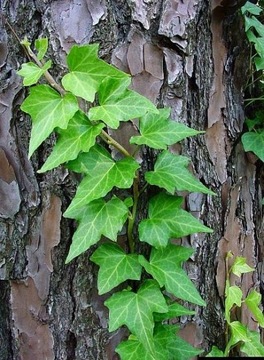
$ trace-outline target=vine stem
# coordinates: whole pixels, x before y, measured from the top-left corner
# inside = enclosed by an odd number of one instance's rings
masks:
[[[129,248],[131,253],[134,253],[135,247],[135,243],[133,235],[133,230],[136,219],[137,208],[138,204],[139,194],[139,174],[137,170],[136,176],[133,183],[133,197],[134,199],[132,211],[132,215],[128,220],[128,227],[127,231],[128,235],[128,240]]]
[[[101,132],[101,136],[108,144],[113,146],[118,150],[124,155],[127,157],[131,157],[130,153],[119,143],[110,136],[106,131],[102,130]]]

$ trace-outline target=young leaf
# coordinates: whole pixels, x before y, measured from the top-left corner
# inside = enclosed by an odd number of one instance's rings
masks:
[[[56,127],[66,129],[70,120],[78,110],[78,104],[76,99],[73,95],[69,94],[62,96],[48,85],[38,85],[30,89],[30,94],[24,101],[21,106],[22,110],[30,115],[32,119],[32,129],[29,147],[29,157],[38,147],[51,133]]]
[[[139,168],[139,164],[132,158],[128,158],[128,157],[116,162],[111,158],[109,153],[108,153],[98,145],[95,145],[89,152],[80,154],[77,159],[70,162],[67,167],[73,171],[85,173],[86,175],[80,184],[73,200],[65,213],[65,217],[75,217],[75,212],[78,211],[78,208],[94,200],[104,196],[115,186],[123,189],[131,187],[135,175],[135,171]]]
[[[230,323],[230,311],[232,308],[234,304],[235,304],[240,307],[241,307],[241,302],[243,294],[242,295],[242,290],[237,286],[229,286],[226,288],[226,292],[225,297],[226,295],[225,304],[225,317],[227,322]]]
[[[254,268],[250,267],[246,262],[246,258],[237,256],[239,257],[236,257],[233,264],[230,269],[230,273],[231,272],[237,276],[240,277],[241,275],[242,274],[254,271]]]
[[[188,127],[184,124],[169,120],[170,112],[170,108],[166,108],[160,109],[158,114],[148,113],[141,118],[140,119],[140,136],[132,136],[129,142],[135,144],[142,145],[144,144],[155,149],[166,149],[168,145],[171,145],[176,143],[187,137],[202,133],[202,131],[197,131]]]
[[[154,318],[156,322],[166,320],[173,319],[177,317],[189,315],[195,315],[196,313],[196,312],[186,308],[178,303],[177,302],[170,305],[168,305],[168,312],[163,314],[154,313]]]
[[[37,54],[37,58],[38,60],[42,60],[44,57],[48,49],[48,38],[38,38],[40,39],[36,39],[35,43],[35,47],[38,52]]]
[[[199,180],[195,178],[187,168],[189,162],[188,158],[183,156],[175,155],[165,150],[159,155],[157,160],[155,164],[154,171],[147,172],[145,175],[145,179],[149,184],[158,186],[167,190],[169,193],[174,194],[176,190],[187,190],[193,192],[201,192],[207,194],[215,194],[202,184]]]
[[[213,346],[209,354],[206,355],[206,357],[224,357],[224,355],[223,351],[221,351],[218,347],[214,346]]]
[[[264,162],[264,131],[260,131],[262,132],[248,132],[242,135],[242,138],[241,138],[245,151],[251,151],[257,155],[262,162]]]
[[[154,279],[158,281],[160,287],[165,286],[166,291],[183,300],[191,302],[200,305],[205,305],[205,304],[191,280],[182,268],[182,262],[190,257],[193,251],[190,249],[170,244],[166,248],[156,249],[152,249],[149,262],[141,255],[139,257],[139,261],[146,271],[151,274]]]
[[[44,64],[42,68],[41,68],[34,63],[30,62],[22,64],[21,70],[17,72],[20,76],[24,77],[23,81],[23,85],[26,86],[30,86],[36,84],[40,78],[51,66],[51,61],[49,60]]]
[[[102,235],[105,236],[113,241],[116,241],[118,232],[120,231],[127,217],[128,209],[120,199],[116,198],[113,198],[107,202],[101,199],[96,200],[87,205],[79,210],[79,214],[75,216],[79,221],[79,225],[73,236],[69,253],[66,260],[66,264],[74,258],[86,251],[93,245],[99,241]]]
[[[264,315],[262,311],[260,310],[259,306],[261,302],[261,294],[255,290],[252,290],[247,297],[246,296],[245,302],[248,308],[249,308],[253,315],[255,319],[259,324],[262,327],[264,327]]]
[[[177,197],[163,193],[161,193],[151,199],[149,205],[148,219],[141,221],[139,228],[140,241],[146,242],[155,247],[163,247],[167,246],[168,240],[171,238],[177,238],[199,232],[207,232],[211,233],[213,230],[205,226],[190,214],[180,208],[182,202],[182,198]]]
[[[98,248],[93,254],[90,258],[93,262],[100,266],[98,277],[98,283],[99,295],[106,293],[121,283],[129,279],[134,280],[140,280],[141,274],[141,265],[139,264],[137,255],[133,254],[125,254],[123,250],[117,245],[112,243],[105,243]]]
[[[125,325],[129,328],[130,332],[135,335],[147,351],[153,355],[155,355],[155,348],[153,336],[154,323],[153,318],[153,312],[158,312],[165,313],[168,309],[165,300],[156,282],[152,280],[146,280],[136,293],[129,291],[124,291],[113,294],[104,304],[109,308],[109,331],[113,331],[119,328],[120,326]]]
[[[260,334],[256,331],[250,331],[248,328],[247,333],[247,335],[248,341],[247,341],[243,344],[242,345],[240,349],[244,353],[248,356],[255,357],[264,357],[264,347],[260,340]]]
[[[96,138],[100,133],[105,124],[101,123],[92,125],[86,115],[80,111],[77,111],[69,122],[66,130],[61,130],[57,141],[50,155],[40,170],[38,171],[39,173],[47,171],[56,167],[63,163],[77,158],[78,154],[82,151],[87,153],[91,147],[95,145]]]
[[[117,91],[118,87],[118,83],[122,90],[123,90],[122,80],[117,80],[115,85],[113,88],[113,80],[107,77],[100,86],[98,94],[99,94],[99,102],[100,106],[93,107],[89,111],[89,117],[91,121],[100,120],[104,121],[107,125],[114,129],[117,129],[120,121],[126,121],[130,120],[134,118],[141,117],[149,111],[157,113],[158,111],[155,106],[145,97],[134,91],[130,90],[121,91]]]

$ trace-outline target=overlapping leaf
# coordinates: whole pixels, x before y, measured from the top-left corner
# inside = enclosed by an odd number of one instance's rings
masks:
[[[195,315],[196,313],[196,312],[184,307],[177,302],[169,305],[168,306],[168,312],[166,313],[161,314],[155,313],[154,316],[155,321],[161,321],[171,319],[173,319],[177,317],[189,315]]]
[[[145,177],[149,184],[158,186],[165,189],[170,193],[174,194],[175,190],[187,190],[193,192],[201,192],[207,194],[215,194],[206,187],[196,178],[195,178],[187,168],[189,162],[188,158],[183,156],[175,155],[165,150],[159,155],[157,160],[155,164],[154,171],[146,172]]]
[[[141,272],[141,266],[138,261],[138,256],[134,254],[126,254],[118,245],[111,243],[107,243],[100,246],[93,254],[90,259],[98,265],[100,266],[98,277],[98,287],[100,295],[105,293],[109,291],[121,283],[129,279],[134,280],[140,280]]]
[[[259,324],[260,326],[264,328],[264,315],[262,311],[261,311],[259,307],[261,303],[261,294],[256,291],[257,290],[252,290],[248,295],[245,300],[245,303],[252,313],[255,319]]]
[[[146,280],[136,293],[124,290],[124,291],[116,293],[109,298],[104,304],[109,308],[109,330],[114,331],[124,324],[128,327],[132,334],[134,334],[143,345],[144,347],[150,354],[155,355],[155,346],[153,336],[154,323],[153,318],[153,312],[158,312],[163,313],[168,311],[167,305],[158,285],[152,280]]]
[[[100,123],[93,125],[89,120],[85,114],[78,110],[69,122],[66,130],[61,130],[57,141],[50,155],[43,166],[38,172],[44,172],[56,167],[65,162],[75,159],[81,151],[88,152],[91,147],[95,145],[96,138],[100,133],[105,124]]]
[[[256,331],[250,331],[248,328],[247,333],[248,341],[241,345],[241,351],[249,356],[254,357],[264,357],[264,347],[260,339],[260,334]]]
[[[182,262],[188,259],[193,252],[192,249],[190,249],[170,244],[165,248],[157,249],[153,248],[151,252],[149,263],[141,254],[139,257],[139,262],[152,277],[158,282],[161,287],[165,286],[166,291],[183,300],[191,302],[200,305],[205,305],[205,304],[194,285],[182,268]]]
[[[67,167],[74,171],[84,173],[86,175],[78,187],[75,197],[65,213],[65,217],[75,217],[75,212],[82,206],[96,199],[98,199],[104,196],[115,186],[123,189],[131,187],[135,174],[135,172],[139,167],[138,163],[132,158],[127,157],[119,161],[115,162],[107,151],[98,145],[93,146],[89,152],[80,154],[76,160],[70,161]]]
[[[140,145],[144,144],[156,149],[166,149],[168,145],[171,145],[176,143],[187,137],[202,133],[201,131],[197,131],[188,127],[184,124],[169,120],[170,112],[170,108],[165,108],[163,109],[159,109],[159,114],[148,113],[140,119],[140,136],[135,136],[131,137],[130,142]]]
[[[35,63],[31,62],[26,63],[22,64],[21,70],[17,72],[20,76],[24,77],[23,81],[23,85],[26,86],[30,86],[36,84],[41,77],[51,66],[51,61],[49,60],[41,67],[37,66]]]
[[[30,89],[30,94],[21,105],[21,109],[32,117],[32,129],[29,147],[29,157],[38,147],[51,133],[56,127],[66,129],[69,121],[74,115],[78,109],[78,104],[76,99],[73,95],[69,94],[62,96],[48,85],[38,85]]]
[[[72,238],[72,242],[69,253],[66,260],[67,263],[90,248],[91,246],[99,241],[102,235],[106,236],[113,241],[116,241],[117,235],[127,218],[128,209],[124,203],[118,198],[113,198],[107,202],[101,199],[96,200],[82,208],[79,208],[79,214],[76,213],[76,217],[79,222],[78,227]]]
[[[181,198],[163,193],[161,193],[150,200],[149,208],[148,219],[141,221],[139,228],[139,232],[140,240],[148,243],[155,247],[164,247],[167,245],[170,238],[179,238],[193,233],[202,232],[212,232],[212,230],[202,224],[190,214],[180,208],[182,202]]]
[[[156,113],[159,111],[156,108],[148,99],[134,91],[130,90],[124,90],[124,80],[106,78],[101,84],[98,92],[99,96],[99,106],[94,107],[89,110],[89,116],[90,120],[102,120],[109,126],[114,129],[118,128],[120,121],[125,121],[145,115],[149,111]]]

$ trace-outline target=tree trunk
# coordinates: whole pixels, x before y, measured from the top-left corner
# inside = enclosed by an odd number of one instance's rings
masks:
[[[191,343],[208,351],[213,344],[223,348],[225,341],[225,325],[223,317],[223,301],[225,277],[225,254],[230,250],[236,255],[245,256],[249,264],[259,271],[245,275],[241,286],[245,294],[263,279],[263,226],[260,202],[263,189],[263,164],[244,152],[240,139],[244,124],[243,93],[248,66],[248,50],[242,18],[234,5],[237,1],[205,0],[131,0],[127,1],[113,0],[2,0],[1,7],[0,58],[1,76],[0,111],[0,254],[0,358],[28,360],[45,359],[119,359],[113,349],[127,334],[125,329],[109,334],[107,328],[107,311],[103,304],[107,296],[98,296],[96,288],[96,268],[89,260],[90,251],[79,257],[68,265],[64,264],[74,230],[74,223],[61,217],[74,194],[79,179],[62,167],[44,174],[36,174],[49,154],[55,139],[52,135],[29,160],[27,154],[31,122],[19,108],[27,93],[16,71],[27,59],[16,38],[22,39],[26,36],[32,41],[39,37],[47,36],[50,42],[49,55],[54,65],[53,74],[58,80],[65,71],[65,56],[73,44],[99,42],[102,58],[132,75],[134,88],[160,106],[171,106],[172,118],[206,133],[187,140],[180,146],[171,147],[173,151],[187,154],[192,160],[192,172],[218,195],[213,197],[200,194],[188,194],[185,205],[194,215],[215,231],[212,235],[196,234],[181,240],[182,244],[191,245],[195,250],[195,255],[185,267],[207,303],[206,308],[197,308],[197,316],[181,319],[181,335]],[[133,127],[127,123],[113,135],[123,142],[127,142],[126,136],[133,133]],[[244,310],[241,320],[256,330],[256,325]]]

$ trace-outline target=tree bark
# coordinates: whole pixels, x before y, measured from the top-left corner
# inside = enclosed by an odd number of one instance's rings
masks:
[[[0,61],[0,197],[0,358],[28,360],[45,359],[119,359],[113,349],[128,334],[125,329],[109,334],[107,330],[107,311],[103,304],[107,296],[98,296],[96,288],[96,268],[89,260],[89,251],[68,265],[64,265],[75,224],[62,216],[74,194],[79,179],[61,167],[41,175],[36,172],[45,161],[55,140],[52,135],[29,160],[27,154],[31,120],[19,108],[27,93],[16,71],[27,59],[14,34],[22,39],[26,36],[32,41],[39,37],[47,36],[50,42],[49,55],[54,65],[53,74],[58,80],[65,71],[65,57],[72,45],[99,42],[102,58],[132,75],[134,88],[160,106],[171,106],[172,118],[206,133],[184,141],[181,146],[171,146],[172,151],[189,155],[192,160],[191,170],[202,182],[216,192],[215,197],[198,194],[186,195],[185,208],[215,231],[212,235],[196,234],[179,241],[195,249],[195,254],[185,267],[208,305],[204,308],[197,308],[197,315],[181,319],[181,335],[191,343],[208,351],[213,344],[223,348],[225,341],[225,326],[223,315],[225,272],[225,253],[230,250],[236,255],[244,256],[256,272],[245,275],[241,285],[245,295],[253,287],[263,283],[264,226],[260,203],[263,192],[263,164],[255,158],[244,152],[240,139],[244,121],[243,92],[248,70],[248,47],[244,33],[243,21],[234,1],[178,0],[127,1],[111,0],[15,0],[1,0]],[[136,131],[131,124],[126,123],[113,135],[123,143]],[[242,320],[253,329],[257,328],[246,310],[242,310]]]

